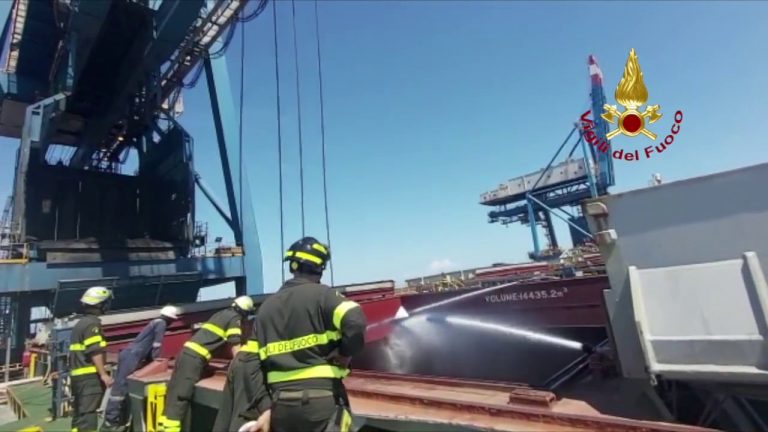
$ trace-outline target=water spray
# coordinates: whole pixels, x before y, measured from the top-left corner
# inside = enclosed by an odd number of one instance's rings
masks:
[[[426,318],[433,323],[444,323],[467,326],[526,338],[532,340],[543,342],[589,353],[594,352],[594,348],[588,345],[580,342],[528,330],[505,325],[494,324],[472,319],[439,315],[437,316],[433,315]]]
[[[436,302],[416,308],[411,312],[409,313],[404,307],[400,306],[395,316],[369,325],[366,328],[367,330],[397,321],[405,320],[415,314],[426,311],[441,306],[486,293],[492,291],[501,289],[518,284],[518,281],[486,288],[477,291],[473,291],[454,297]]]
[[[410,318],[409,314],[403,306],[400,306],[394,316],[368,325],[366,326],[366,330],[370,330],[374,328],[395,322],[399,322]]]
[[[487,292],[504,288],[518,284],[518,282],[511,282],[513,283],[504,284],[466,293],[458,296],[443,300],[420,307],[413,310],[410,314],[414,314],[432,309],[433,308],[448,304],[471,297],[483,294]]]

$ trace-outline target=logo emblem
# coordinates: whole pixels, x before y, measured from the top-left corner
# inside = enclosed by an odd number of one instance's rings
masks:
[[[641,112],[639,108],[647,103],[648,94],[635,50],[632,48],[626,63],[623,76],[616,89],[615,100],[626,109],[623,112],[619,111],[616,105],[605,104],[601,117],[612,124],[617,124],[617,129],[608,132],[606,136],[609,140],[621,133],[627,136],[632,137],[642,134],[655,141],[657,135],[646,128],[646,118],[649,124],[653,124],[662,117],[659,105],[646,106],[645,110]]]

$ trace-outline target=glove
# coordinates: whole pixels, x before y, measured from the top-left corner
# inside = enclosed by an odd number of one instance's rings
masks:
[[[244,424],[237,432],[270,432],[271,410],[266,410],[256,421],[250,421]]]
[[[325,359],[331,364],[340,367],[344,368],[348,368],[350,363],[351,359],[350,357],[343,356],[339,353],[338,348],[329,354]]]

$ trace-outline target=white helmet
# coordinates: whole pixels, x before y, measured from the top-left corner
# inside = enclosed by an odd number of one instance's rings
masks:
[[[233,303],[233,306],[235,306],[246,312],[251,312],[255,309],[253,299],[249,296],[241,296],[236,298]]]
[[[101,286],[96,286],[90,288],[85,291],[80,300],[84,304],[91,306],[97,306],[103,303],[112,298],[112,292],[105,287]]]
[[[176,307],[171,305],[167,305],[162,308],[160,312],[160,315],[174,320],[179,318],[179,309]]]

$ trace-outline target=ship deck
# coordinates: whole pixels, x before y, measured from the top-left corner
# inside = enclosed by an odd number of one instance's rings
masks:
[[[52,401],[51,387],[45,385],[41,379],[37,381],[7,386],[7,393],[9,405],[18,417],[23,417],[19,420],[0,425],[0,432],[16,432],[27,428],[38,427],[40,431],[45,432],[63,431],[71,429],[71,417],[59,418],[53,421],[46,421],[50,415],[49,411]]]
[[[552,393],[535,389],[523,384],[393,374],[374,372],[355,371],[345,381],[359,432],[418,430],[470,431],[488,430],[505,431],[576,431],[581,430],[600,431],[687,432],[712,430],[683,425],[635,420],[604,415],[596,408],[583,401],[572,399],[559,399]],[[202,428],[212,423],[226,379],[222,370],[198,382],[193,401],[192,424]],[[156,368],[151,372],[135,375],[129,379],[129,391],[132,401],[143,400],[146,385],[166,381],[170,378],[171,370]],[[134,415],[141,415],[140,411],[134,411]]]
[[[574,431],[583,430],[600,431],[687,432],[712,430],[670,423],[643,421],[606,415],[599,407],[580,399],[560,398],[550,392],[515,383],[393,374],[377,372],[356,371],[345,380],[355,416],[355,423],[361,432],[417,430],[472,431],[482,430],[535,432],[540,431]],[[51,399],[51,388],[38,381],[8,386],[9,403],[23,419],[0,426],[0,431],[34,430],[43,432],[69,430],[71,418],[63,418],[48,422]],[[226,364],[214,363],[216,372],[198,383],[194,398],[194,424],[203,426],[213,421],[226,378],[224,372]],[[145,384],[166,382],[171,374],[167,361],[145,369],[130,378],[129,389],[133,401],[143,400]]]

